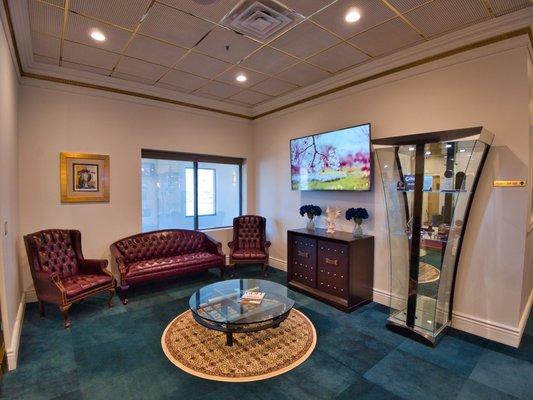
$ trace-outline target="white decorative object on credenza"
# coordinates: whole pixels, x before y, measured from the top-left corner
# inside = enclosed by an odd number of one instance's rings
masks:
[[[339,216],[341,212],[341,210],[335,207],[327,207],[326,212],[326,225],[327,229],[326,230],[328,234],[333,234],[335,231],[336,220]]]

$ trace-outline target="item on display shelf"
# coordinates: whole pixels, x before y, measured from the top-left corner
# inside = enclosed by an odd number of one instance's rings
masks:
[[[328,234],[333,234],[335,231],[336,221],[337,219],[340,215],[341,211],[339,208],[333,207],[327,207],[326,212],[326,230]]]

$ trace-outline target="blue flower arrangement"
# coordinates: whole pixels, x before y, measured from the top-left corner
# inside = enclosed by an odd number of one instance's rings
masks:
[[[307,215],[307,217],[311,218],[315,216],[319,216],[322,214],[322,210],[319,206],[313,205],[303,205],[302,207],[301,205],[299,212],[301,216]]]
[[[366,209],[364,208],[349,208],[346,212],[345,216],[347,220],[353,220],[351,219],[357,220],[361,220],[368,219],[369,215]]]

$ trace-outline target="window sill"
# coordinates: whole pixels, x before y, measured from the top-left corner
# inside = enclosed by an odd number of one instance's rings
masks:
[[[213,232],[227,230],[233,229],[233,227],[231,226],[226,226],[224,227],[217,227],[213,228],[199,229],[199,231],[204,232]]]

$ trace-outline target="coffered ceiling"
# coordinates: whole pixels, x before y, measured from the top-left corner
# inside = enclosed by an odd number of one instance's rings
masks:
[[[247,107],[254,106],[377,58],[426,41],[452,31],[522,9],[531,4],[529,0],[278,0],[295,18],[295,24],[264,41],[238,33],[222,24],[222,19],[239,4],[238,0],[20,0],[27,2],[27,22],[34,62],[110,77],[119,82],[135,82],[169,91],[212,99]],[[354,7],[360,15],[359,21],[348,23],[345,19],[347,11]],[[105,41],[96,41],[90,36],[94,31],[105,35]],[[246,76],[246,82],[237,82],[236,77],[242,73]],[[23,35],[17,35],[17,42],[24,41]]]

